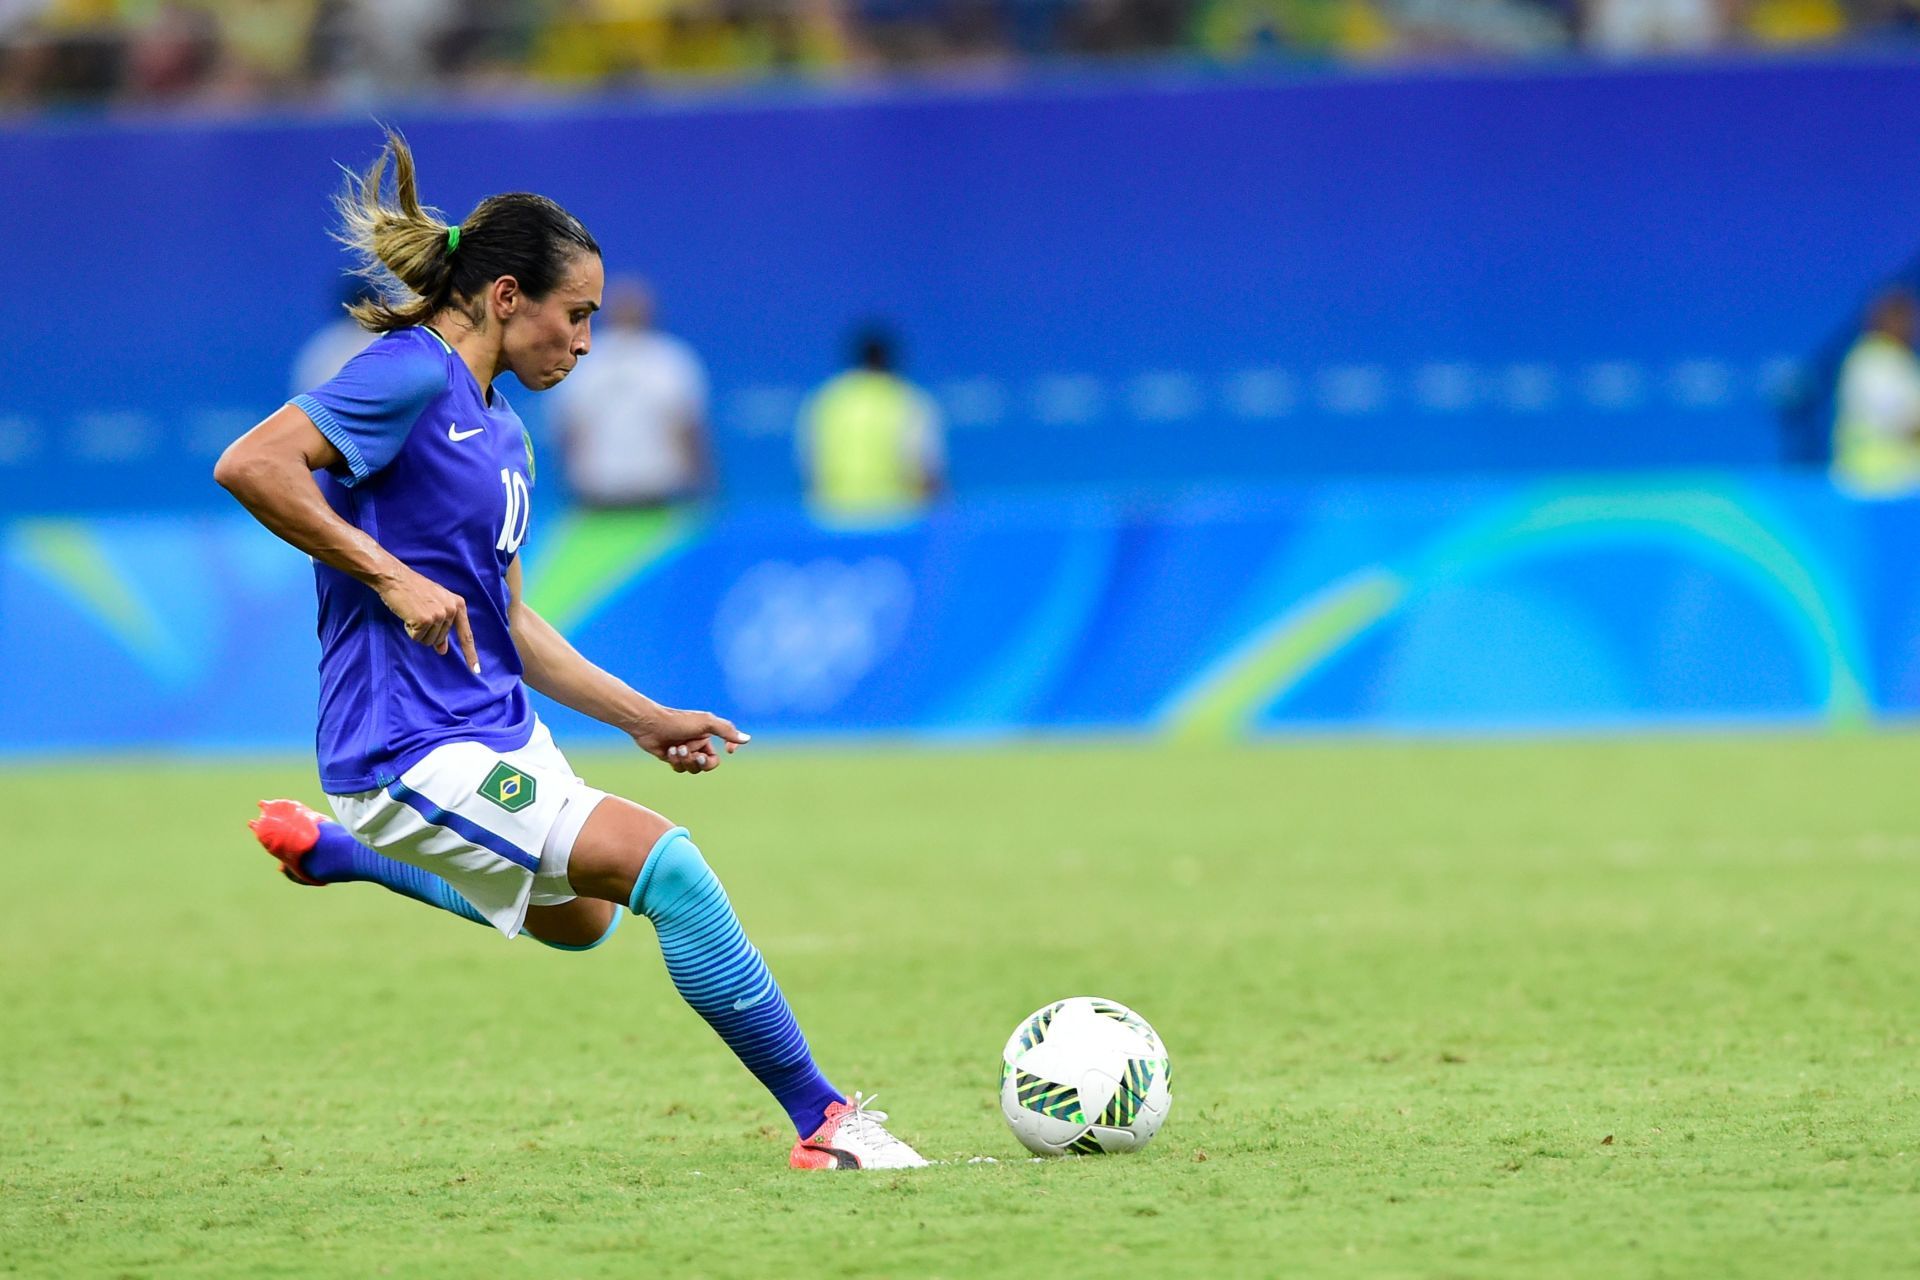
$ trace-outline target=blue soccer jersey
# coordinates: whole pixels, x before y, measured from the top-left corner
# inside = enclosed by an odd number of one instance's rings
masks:
[[[345,460],[346,474],[322,473],[317,478],[330,507],[410,568],[465,599],[482,672],[472,674],[453,635],[445,655],[413,640],[375,592],[339,570],[315,561],[321,649],[318,748],[321,784],[328,793],[347,794],[384,787],[436,747],[451,741],[477,741],[502,752],[526,745],[535,722],[510,632],[505,571],[528,536],[532,446],[516,413],[497,392],[491,402],[457,354],[429,328],[411,328],[381,337],[330,381],[290,402],[307,414]]]

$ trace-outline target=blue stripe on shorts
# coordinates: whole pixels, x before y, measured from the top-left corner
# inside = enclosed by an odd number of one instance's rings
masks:
[[[430,823],[448,829],[474,845],[487,849],[530,871],[538,872],[540,859],[495,833],[489,831],[457,813],[444,810],[397,779],[386,788],[389,795],[417,812]]]

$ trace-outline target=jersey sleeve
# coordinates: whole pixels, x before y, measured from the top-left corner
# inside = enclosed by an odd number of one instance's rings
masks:
[[[447,388],[446,362],[436,350],[395,337],[376,342],[347,363],[336,376],[312,391],[295,397],[289,402],[304,411],[345,460],[349,473],[342,482],[355,485],[393,461],[413,425],[432,401]]]

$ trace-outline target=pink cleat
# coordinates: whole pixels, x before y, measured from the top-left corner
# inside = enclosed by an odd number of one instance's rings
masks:
[[[837,1102],[827,1106],[824,1123],[810,1136],[797,1140],[790,1154],[790,1166],[801,1169],[888,1169],[922,1167],[929,1163],[910,1147],[883,1127],[887,1114],[869,1108],[873,1099],[856,1092],[851,1102]]]
[[[305,875],[300,868],[300,860],[318,843],[319,823],[328,820],[325,816],[295,800],[276,799],[257,802],[262,815],[247,824],[263,848],[280,862],[282,872],[288,879],[304,885],[320,886],[325,883]]]

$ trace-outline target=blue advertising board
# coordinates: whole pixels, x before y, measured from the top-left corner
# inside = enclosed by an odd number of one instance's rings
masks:
[[[652,277],[667,324],[699,349],[712,372],[717,453],[730,500],[780,500],[796,492],[790,428],[802,395],[835,370],[851,325],[882,316],[903,335],[908,368],[944,406],[960,492],[1078,483],[1161,496],[1195,483],[1333,475],[1770,465],[1782,454],[1775,401],[1876,285],[1914,257],[1920,189],[1920,63],[1852,60],[1237,80],[1144,77],[950,88],[395,111],[419,153],[425,196],[457,215],[488,192],[525,187],[555,195],[595,229],[613,270]],[[327,116],[233,122],[85,120],[0,127],[0,229],[24,302],[0,311],[0,500],[8,512],[213,509],[206,468],[223,444],[285,398],[293,351],[331,312],[345,258],[326,235],[339,164],[365,165],[380,141],[370,120]],[[514,399],[538,423],[539,397]]]
[[[1846,725],[1920,710],[1920,588],[1909,550],[1920,541],[1920,501],[1858,503],[1814,479],[1702,476],[1653,481],[1386,481],[1246,490],[1153,505],[1106,499],[970,502],[892,528],[827,529],[795,509],[748,514],[576,514],[536,527],[527,570],[530,599],[589,656],[666,702],[722,710],[768,743],[826,734],[1003,735],[1037,729],[1165,734],[1205,741],[1314,729],[1463,730],[1760,722]],[[0,750],[19,755],[100,748],[296,748],[310,741],[316,687],[311,576],[304,558],[239,514],[27,519],[5,526],[0,549]],[[591,741],[592,725],[547,706],[562,741]]]

